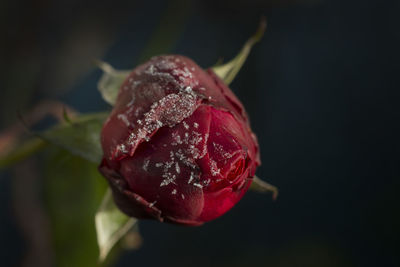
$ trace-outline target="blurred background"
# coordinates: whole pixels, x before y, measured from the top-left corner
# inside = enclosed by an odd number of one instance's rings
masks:
[[[267,266],[275,267],[320,266],[400,266],[399,244],[400,238],[399,192],[400,130],[399,123],[400,59],[400,1],[263,0],[135,1],[131,0],[98,1],[0,0],[1,29],[0,56],[0,128],[3,154],[22,132],[18,118],[18,112],[33,121],[49,120],[47,114],[59,115],[64,103],[71,109],[81,112],[92,112],[110,109],[95,88],[101,72],[92,61],[101,59],[120,69],[130,69],[152,56],[162,53],[174,53],[186,55],[203,67],[213,66],[220,58],[228,60],[236,54],[249,36],[255,31],[262,15],[267,16],[268,26],[263,40],[255,46],[243,68],[231,86],[247,108],[253,127],[259,138],[263,165],[257,171],[258,176],[279,187],[281,193],[276,202],[271,201],[270,196],[249,192],[238,205],[221,218],[197,228],[182,227],[149,221],[140,222],[142,245],[138,250],[126,250],[110,259],[111,266]],[[51,148],[0,172],[0,266],[96,266],[97,254],[93,217],[107,183],[97,172],[96,167],[59,149]]]

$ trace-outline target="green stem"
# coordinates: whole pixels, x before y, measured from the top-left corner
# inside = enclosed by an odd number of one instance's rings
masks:
[[[0,169],[3,169],[20,161],[25,159],[26,158],[39,151],[47,145],[48,144],[44,141],[38,138],[33,138],[26,141],[21,145],[19,146],[10,153],[4,156],[0,156]]]

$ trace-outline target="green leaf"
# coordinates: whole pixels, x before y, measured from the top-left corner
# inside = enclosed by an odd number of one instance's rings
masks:
[[[250,190],[263,193],[270,192],[272,193],[272,196],[273,200],[276,200],[278,195],[278,188],[262,180],[256,176],[254,176],[253,179],[252,183],[250,187]]]
[[[34,132],[37,136],[28,139],[17,145],[12,151],[0,156],[0,169],[10,166],[38,152],[47,146],[49,143],[63,148],[74,154],[82,157],[87,160],[95,163],[99,163],[102,157],[102,151],[100,141],[100,133],[104,122],[108,114],[106,113],[97,113],[81,115],[72,119],[64,112],[65,122],[57,125],[43,132]]]
[[[263,18],[260,22],[258,29],[254,35],[247,41],[237,56],[230,61],[222,65],[217,66],[211,68],[215,73],[218,76],[228,85],[231,83],[241,68],[248,56],[254,44],[258,42],[262,37],[266,28],[266,20]]]
[[[93,114],[82,115],[71,120],[73,122],[66,122],[56,126],[46,131],[37,134],[46,141],[63,148],[75,155],[77,155],[93,163],[99,163],[103,155],[100,142],[100,133],[104,122],[108,114],[106,113],[95,113]]]
[[[100,262],[104,261],[111,250],[118,241],[128,233],[137,223],[137,219],[129,217],[122,213],[116,206],[112,198],[111,190],[108,189],[98,210],[95,217],[95,221],[97,234],[97,240],[99,248],[99,258]]]
[[[103,70],[103,74],[98,83],[98,88],[104,100],[108,103],[113,106],[115,104],[118,94],[120,88],[122,84],[129,74],[130,74],[131,70],[116,70],[109,64],[105,62],[97,61],[98,67]]]
[[[0,169],[2,169],[10,166],[30,156],[39,151],[46,146],[47,143],[42,140],[38,138],[32,138],[25,141],[21,144],[16,147],[10,152],[5,155],[0,156]]]
[[[92,163],[73,155],[67,151],[54,146],[49,146],[43,155],[42,161],[42,166],[44,170],[43,176],[44,189],[44,203],[48,216],[50,225],[49,230],[51,235],[52,247],[55,254],[54,261],[54,266],[67,267],[71,266],[78,267],[97,266],[98,258],[98,251],[96,237],[95,225],[93,221],[96,211],[106,190],[107,184],[105,180],[98,171],[97,164]]]

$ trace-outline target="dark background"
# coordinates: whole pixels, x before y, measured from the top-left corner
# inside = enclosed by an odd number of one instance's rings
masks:
[[[29,110],[45,99],[59,100],[83,113],[108,109],[95,88],[101,73],[93,64],[93,59],[101,59],[120,69],[129,69],[153,55],[161,53],[177,53],[190,57],[203,67],[211,66],[221,57],[228,60],[237,53],[245,41],[255,30],[262,14],[267,17],[268,27],[262,42],[255,46],[242,70],[231,86],[247,108],[255,132],[259,137],[263,165],[257,170],[257,175],[280,188],[280,196],[276,202],[270,201],[270,196],[249,192],[238,205],[221,218],[197,228],[182,227],[148,221],[141,222],[140,228],[144,241],[140,250],[123,252],[112,266],[400,266],[399,166],[400,154],[399,104],[400,88],[400,1],[352,1],[300,0],[296,1],[262,0],[152,1],[10,1],[1,0],[0,5],[0,111],[0,129],[4,130],[17,121],[17,110]],[[51,245],[36,246],[34,240],[42,241],[51,236],[51,227],[44,209],[28,207],[26,212],[18,210],[18,187],[34,188],[40,203],[46,206],[48,200],[41,197],[40,163],[35,162],[0,172],[0,266],[53,266],[55,256]],[[30,173],[38,171],[35,180],[15,182],[15,175],[23,176],[24,171]],[[72,232],[67,234],[78,244],[83,241]],[[30,241],[25,232],[33,233],[34,238]],[[74,198],[75,189],[71,189],[70,200]]]

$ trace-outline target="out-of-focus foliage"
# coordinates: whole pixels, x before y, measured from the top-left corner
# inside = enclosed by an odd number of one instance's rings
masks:
[[[10,166],[17,162],[18,162],[31,155],[35,153],[39,150],[47,145],[48,144],[44,141],[38,138],[32,138],[30,139],[25,141],[9,153],[3,156],[0,156],[0,169],[2,169]]]
[[[79,156],[91,162],[98,164],[102,157],[102,151],[100,143],[100,132],[104,121],[107,115],[106,113],[98,113],[94,114],[87,114],[73,119],[69,119],[64,123],[42,133],[38,135],[52,144],[63,148],[67,150],[71,153]]]
[[[100,143],[100,133],[104,120],[106,119],[107,113],[97,113],[87,114],[72,118],[72,119],[65,115],[65,121],[47,130],[40,132],[36,132],[37,136],[33,136],[27,140],[16,146],[13,149],[10,153],[0,156],[0,168],[4,168],[13,164],[37,152],[49,144],[55,145],[65,149],[71,153],[79,156],[93,163],[99,163],[102,156],[102,151]]]
[[[44,174],[44,193],[46,206],[50,220],[54,249],[56,266],[73,266],[77,267],[95,266],[98,260],[98,251],[94,221],[95,212],[100,203],[106,189],[106,182],[97,170],[97,165],[89,162],[62,149],[51,147],[46,154],[43,162]]]

